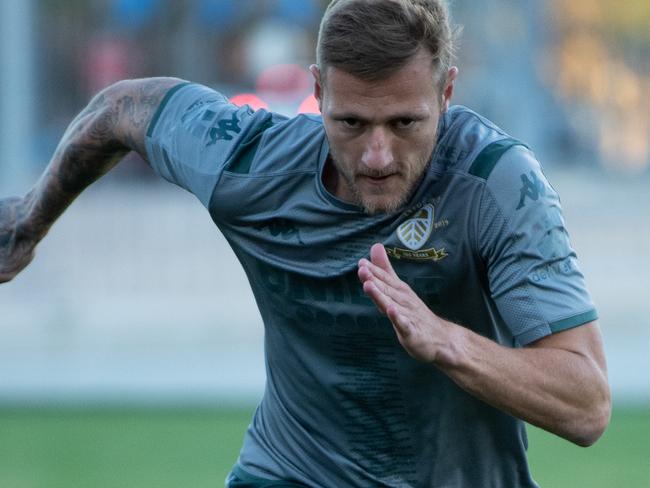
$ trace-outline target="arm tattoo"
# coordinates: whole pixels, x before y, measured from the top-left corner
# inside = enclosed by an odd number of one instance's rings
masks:
[[[93,98],[86,108],[75,118],[64,134],[47,169],[38,182],[26,197],[27,211],[22,222],[24,230],[39,239],[43,237],[52,224],[75,198],[88,186],[114,167],[129,151],[134,150],[146,160],[145,135],[149,124],[157,108],[167,91],[182,80],[172,78],[152,78],[148,79],[122,81],[106,89]]]

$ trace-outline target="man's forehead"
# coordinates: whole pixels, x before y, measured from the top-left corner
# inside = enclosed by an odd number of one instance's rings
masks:
[[[410,85],[417,84],[421,88],[438,85],[439,74],[435,64],[426,50],[422,50],[410,58],[408,62],[398,68],[377,76],[359,75],[356,67],[349,67],[332,65],[326,66],[321,74],[321,81],[324,89],[330,88],[337,89],[344,89],[347,85],[362,86],[364,90],[380,90],[390,85]]]
[[[424,71],[399,73],[386,79],[374,80],[364,80],[342,70],[330,67],[326,84],[323,88],[324,94],[325,109],[334,116],[346,113],[357,113],[360,117],[365,112],[369,112],[386,117],[415,116],[428,114],[438,99],[438,88],[431,78],[430,74]]]

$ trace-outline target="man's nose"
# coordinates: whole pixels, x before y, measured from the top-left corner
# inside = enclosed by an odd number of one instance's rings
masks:
[[[381,170],[390,165],[393,161],[393,155],[390,138],[385,129],[380,127],[377,127],[372,129],[368,136],[362,156],[362,163],[368,168],[374,170]]]

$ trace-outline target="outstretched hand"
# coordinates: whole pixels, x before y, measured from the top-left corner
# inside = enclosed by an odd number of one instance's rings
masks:
[[[32,261],[37,240],[29,237],[20,227],[20,215],[24,200],[20,198],[9,198],[5,199],[0,199],[0,283],[8,282],[13,278]]]
[[[371,260],[361,259],[358,265],[358,275],[363,285],[363,290],[373,301],[381,313],[386,315],[392,323],[400,343],[411,356],[421,361],[430,362],[435,361],[440,350],[448,336],[448,327],[446,323],[432,312],[429,308],[406,283],[399,278],[392,267],[384,247],[380,244],[374,244],[371,249],[370,256]]]

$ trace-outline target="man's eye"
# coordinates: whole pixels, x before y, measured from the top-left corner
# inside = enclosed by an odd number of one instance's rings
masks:
[[[361,123],[358,119],[352,118],[344,118],[346,119],[342,119],[342,122],[345,127],[351,129],[355,129],[360,128],[361,124]]]
[[[400,118],[402,119],[397,119],[395,122],[395,126],[399,129],[406,129],[410,128],[414,125],[415,121],[414,119],[406,118]]]

